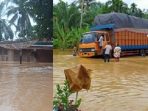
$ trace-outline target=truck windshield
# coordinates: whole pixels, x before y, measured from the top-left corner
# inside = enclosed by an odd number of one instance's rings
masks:
[[[84,34],[81,40],[81,43],[88,43],[95,42],[95,37],[96,39],[95,33],[90,33],[88,34]]]

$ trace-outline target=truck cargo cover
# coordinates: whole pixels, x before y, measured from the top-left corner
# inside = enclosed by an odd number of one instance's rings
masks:
[[[106,29],[113,29],[115,24],[108,24],[104,25],[98,25],[90,28],[91,31],[101,30]]]
[[[132,16],[125,14],[121,13],[117,13],[113,12],[114,13],[103,14],[96,16],[94,20],[94,25],[102,25],[111,24],[115,24],[114,28],[116,29],[119,28],[137,28],[148,29],[148,19],[144,19],[133,16]]]

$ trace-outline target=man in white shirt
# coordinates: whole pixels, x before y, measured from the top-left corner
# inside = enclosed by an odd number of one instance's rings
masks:
[[[110,56],[112,48],[112,47],[109,42],[108,42],[106,46],[105,47],[104,58],[104,62],[108,62],[107,61],[109,62],[110,60]]]
[[[103,41],[104,35],[101,35],[99,39],[99,45],[100,49],[101,49],[103,45]]]

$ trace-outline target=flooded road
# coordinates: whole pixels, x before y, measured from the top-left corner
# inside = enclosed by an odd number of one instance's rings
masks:
[[[44,64],[42,63],[23,63],[21,66],[19,63],[13,62],[1,62],[0,67],[0,111],[51,111],[52,103],[52,64],[47,64],[49,63]]]
[[[81,111],[148,111],[148,56],[146,57],[140,57],[140,56],[121,58],[120,62],[118,63],[114,62],[113,58],[110,63],[104,63],[102,59],[100,58],[85,58],[73,57],[69,51],[63,52],[58,51],[60,50],[55,50],[54,53],[54,74],[53,72],[54,93],[55,95],[55,84],[59,83],[63,83],[63,80],[65,80],[65,77],[63,71],[64,69],[73,67],[79,64],[83,64],[86,67],[92,69],[92,73],[91,75],[92,81],[90,90],[88,92],[84,90],[83,89],[80,93],[79,91],[79,97],[82,98],[82,103],[80,107]],[[75,95],[74,93],[73,98]]]

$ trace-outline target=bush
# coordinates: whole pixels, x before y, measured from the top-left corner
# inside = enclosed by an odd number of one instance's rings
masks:
[[[59,30],[53,32],[56,32],[54,33],[53,44],[54,48],[63,48],[61,49],[69,48],[73,48],[74,46],[74,45],[78,44],[81,38],[82,33],[86,32],[90,29],[88,27],[84,28],[75,28],[67,29],[65,32],[63,28],[59,28]]]
[[[69,98],[72,93],[69,88],[67,80],[66,82],[65,80],[64,85],[63,87],[58,84],[57,83],[56,89],[57,91],[55,96],[54,99],[53,103],[54,111],[59,111],[57,110],[64,111],[76,111],[79,109],[77,109],[81,103],[81,99],[79,99],[74,103],[73,104],[74,100],[69,100]]]

